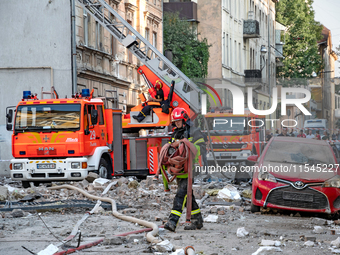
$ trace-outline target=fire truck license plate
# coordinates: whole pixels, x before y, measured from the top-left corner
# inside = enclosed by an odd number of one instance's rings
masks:
[[[222,153],[219,155],[224,156],[231,156],[231,153]]]
[[[37,164],[37,169],[55,169],[56,168],[56,164],[52,163],[50,164]]]

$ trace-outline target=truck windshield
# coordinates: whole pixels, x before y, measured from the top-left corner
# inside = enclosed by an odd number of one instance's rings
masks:
[[[42,130],[42,131],[55,130],[76,130],[80,128],[80,112],[81,108],[80,104],[41,104],[37,105],[22,105],[18,107],[16,115],[15,124],[15,131]]]
[[[213,118],[211,117],[207,119],[209,129],[213,136],[214,135],[228,135],[232,134],[236,135],[240,135],[244,134],[247,130],[247,118],[245,117],[215,117]]]

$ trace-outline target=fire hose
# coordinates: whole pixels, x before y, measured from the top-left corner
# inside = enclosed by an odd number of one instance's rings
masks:
[[[159,239],[155,237],[158,233],[158,226],[154,223],[153,223],[143,220],[138,219],[130,216],[126,216],[118,212],[117,211],[116,203],[113,199],[106,197],[100,197],[92,195],[81,189],[70,185],[63,185],[59,186],[52,187],[48,188],[51,190],[62,189],[71,189],[76,190],[81,193],[85,196],[91,199],[98,200],[105,202],[108,202],[112,204],[112,214],[117,218],[126,221],[139,224],[148,228],[152,228],[152,231],[147,233],[146,238],[148,242],[153,243],[159,243],[160,241]]]
[[[162,174],[168,182],[172,182],[175,178],[177,176],[188,174],[187,197],[186,210],[187,208],[186,218],[186,222],[190,223],[191,214],[192,206],[192,180],[193,158],[196,154],[197,150],[193,144],[187,139],[182,139],[179,144],[176,150],[170,154],[169,152],[172,144],[165,144],[162,148],[160,153],[159,162],[159,168],[162,172]],[[167,171],[173,176],[170,181],[165,171],[164,167],[167,167]],[[168,191],[167,187],[164,188]]]

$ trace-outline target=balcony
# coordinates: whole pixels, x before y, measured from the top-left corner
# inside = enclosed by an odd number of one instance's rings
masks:
[[[249,19],[248,20],[244,20],[243,27],[243,38],[247,39],[252,38],[260,38],[259,22],[257,20]]]
[[[262,82],[262,75],[261,70],[254,69],[252,70],[244,70],[245,76],[245,83],[249,84],[251,83],[255,85],[261,84]]]
[[[163,3],[163,11],[166,12],[179,12],[179,15],[180,19],[189,21],[198,22],[197,17],[197,4],[194,2],[166,2],[168,3]]]

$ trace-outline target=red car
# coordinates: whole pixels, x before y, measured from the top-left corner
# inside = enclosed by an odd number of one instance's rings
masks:
[[[337,161],[332,149],[327,141],[292,137],[275,137],[270,140],[263,153],[259,158],[255,155],[248,157],[248,160],[256,162],[253,167],[252,197],[251,212],[260,211],[260,207],[309,212],[333,214],[340,210],[340,178]]]

